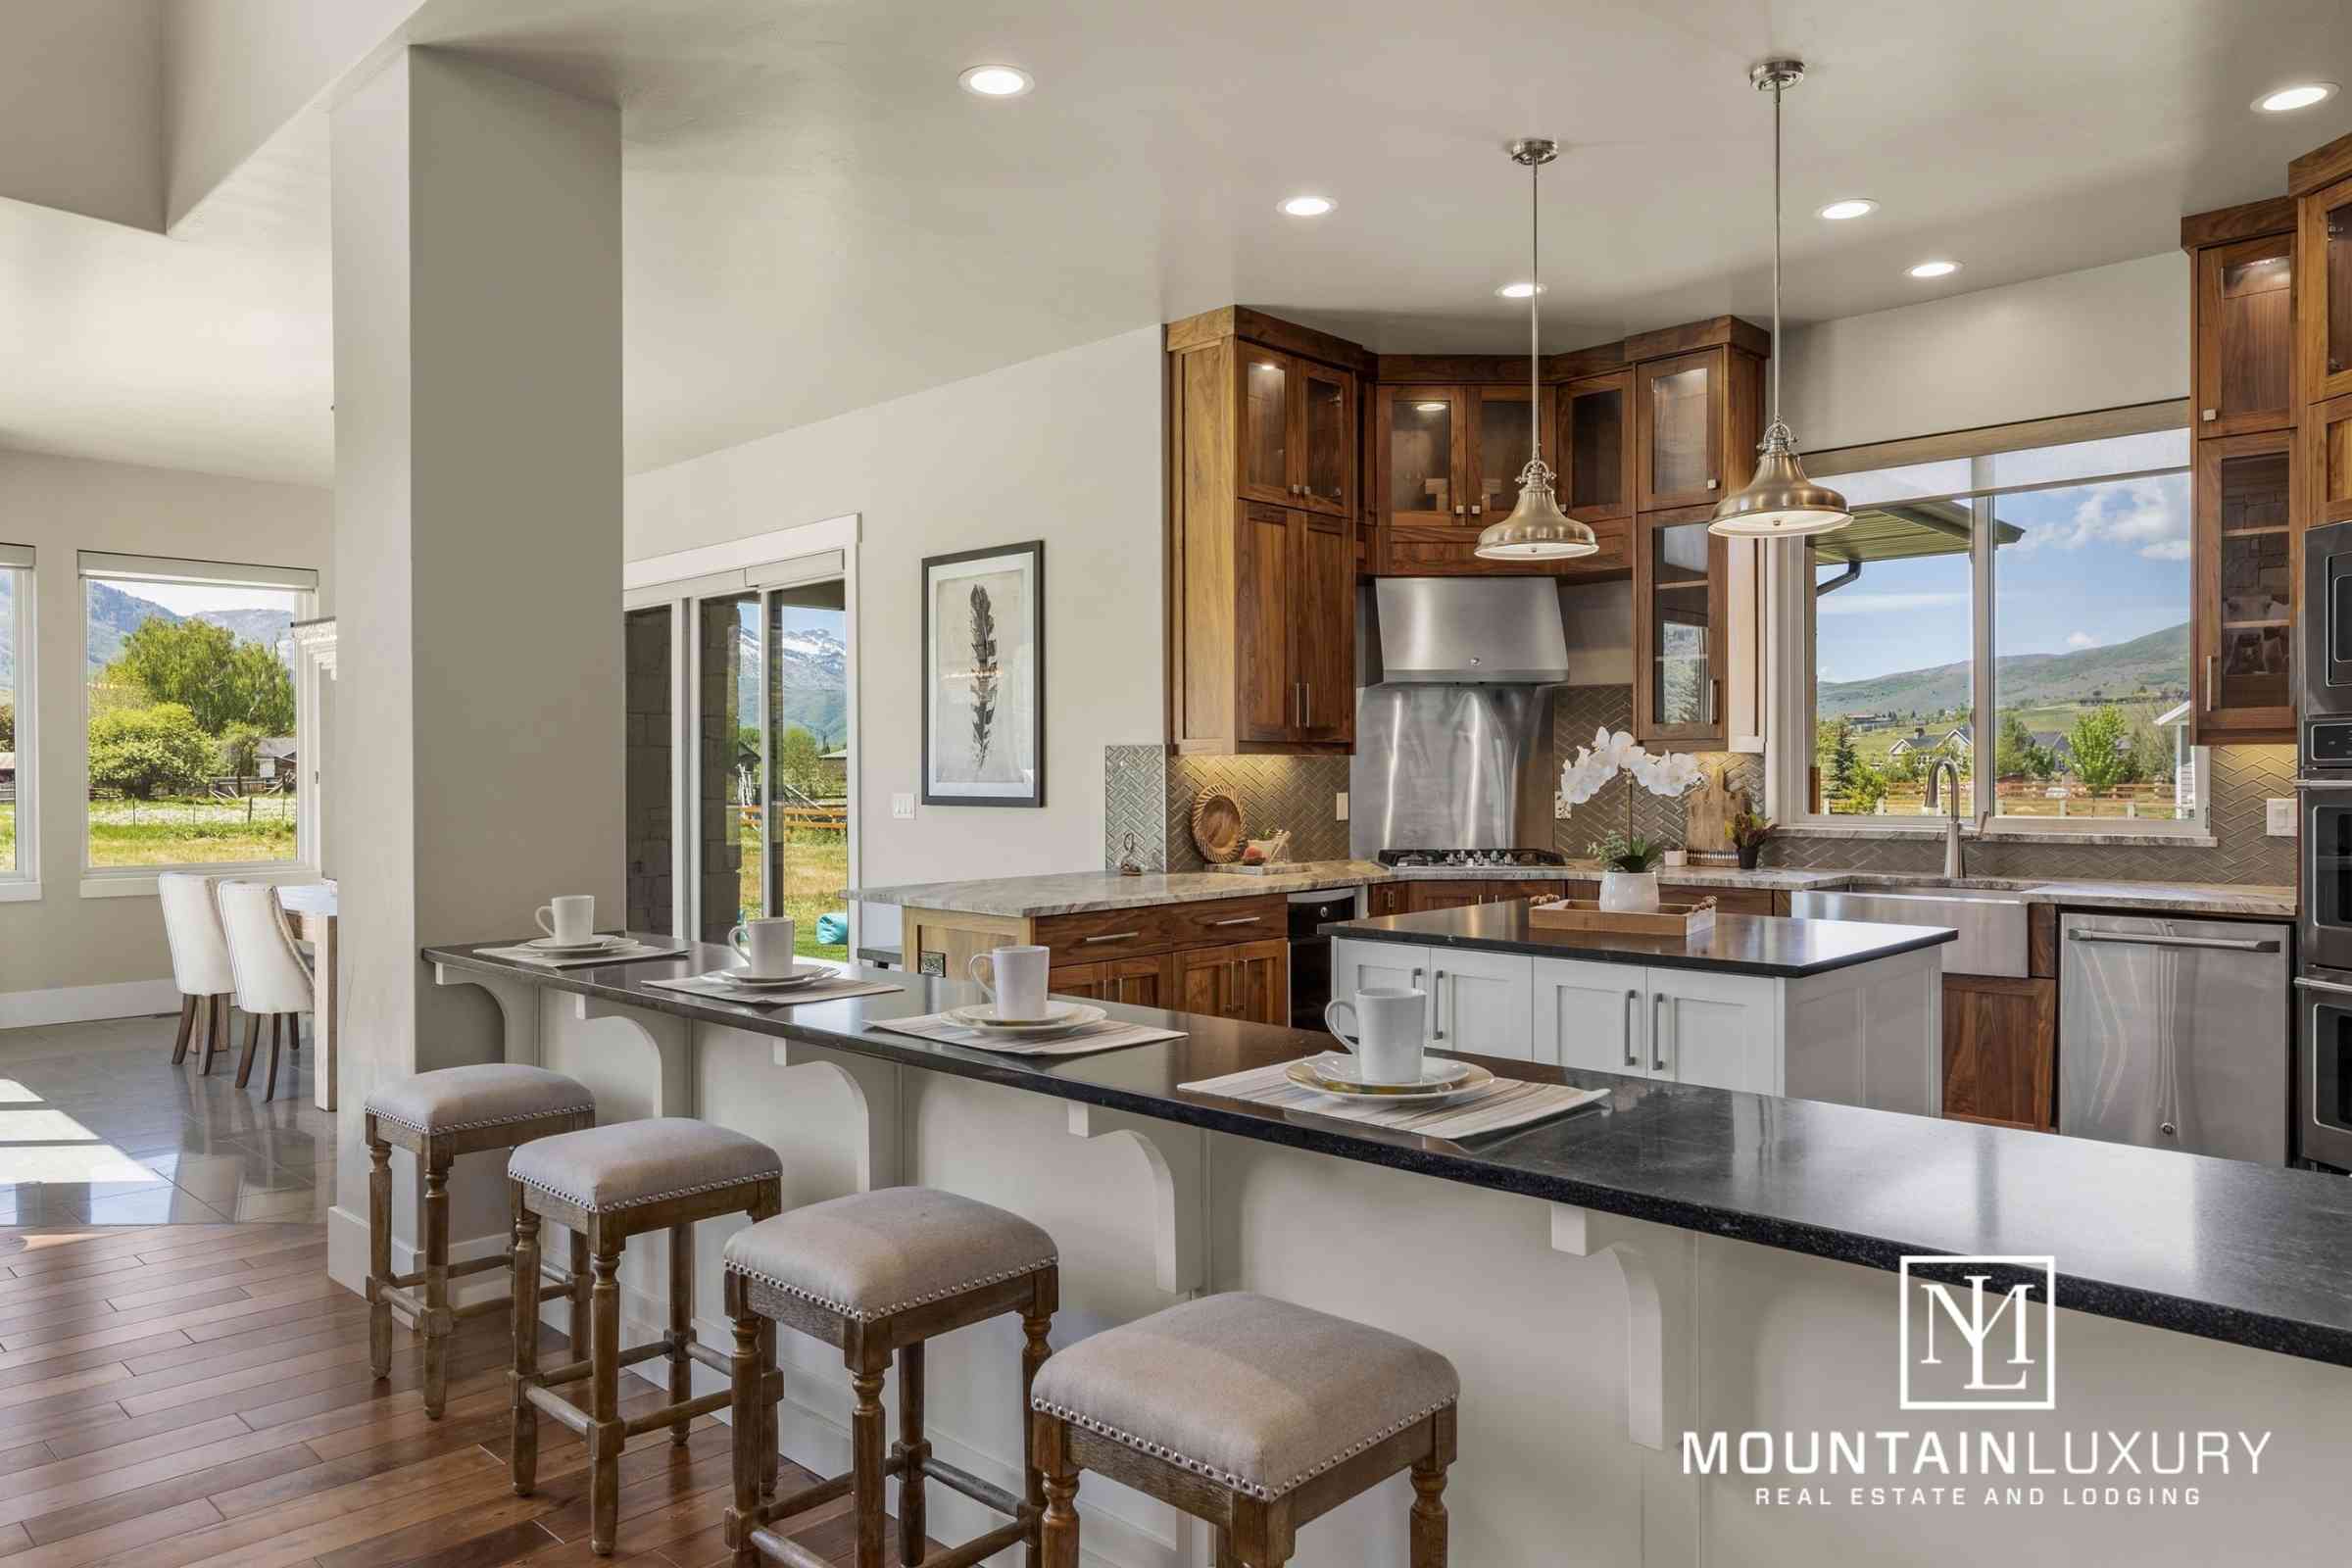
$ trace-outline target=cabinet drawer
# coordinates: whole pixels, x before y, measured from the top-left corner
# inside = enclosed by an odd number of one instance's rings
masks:
[[[1034,922],[1035,942],[1052,949],[1052,965],[1083,964],[1166,951],[1177,944],[1167,906],[1150,906],[1041,917]]]
[[[1287,939],[1288,901],[1285,896],[1277,894],[1181,904],[1152,911],[1162,916],[1174,947]]]
[[[1662,902],[1694,903],[1709,897],[1715,898],[1719,913],[1769,916],[1776,912],[1773,895],[1771,891],[1699,885],[1680,885],[1661,882],[1660,893]]]

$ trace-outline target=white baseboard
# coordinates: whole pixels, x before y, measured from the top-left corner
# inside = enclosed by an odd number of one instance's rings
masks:
[[[100,985],[0,993],[0,1028],[27,1027],[178,1012],[182,997],[172,978],[166,978]]]
[[[335,1205],[327,1214],[328,1278],[357,1294],[364,1294],[369,1259],[369,1242],[367,1218]],[[509,1287],[506,1277],[496,1270],[456,1280],[449,1294],[453,1307],[506,1295]],[[494,1234],[455,1241],[451,1245],[451,1262],[456,1263],[504,1253],[509,1240],[504,1234]],[[413,1272],[419,1266],[416,1250],[394,1235],[391,1268],[395,1274]],[[406,1323],[408,1318],[396,1311],[396,1316]]]

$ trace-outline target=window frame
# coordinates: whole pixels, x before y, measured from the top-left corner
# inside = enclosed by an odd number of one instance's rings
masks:
[[[17,758],[15,788],[15,864],[0,867],[0,903],[37,901],[41,896],[39,853],[37,692],[37,548],[0,542],[0,570],[17,574],[11,597],[11,624],[8,630],[14,659],[15,731],[13,749]]]
[[[87,551],[77,552],[75,584],[80,647],[88,647],[90,582],[146,583],[284,590],[295,594],[294,622],[317,618],[318,573],[315,568]],[[88,766],[89,679],[85,670],[78,682],[81,781],[79,792],[80,897],[87,898],[154,896],[159,874],[185,870],[222,876],[315,879],[318,876],[319,856],[315,819],[297,807],[297,845],[293,858],[251,861],[193,862],[130,866],[99,866],[91,863]],[[298,639],[295,664],[297,757],[308,752],[313,738],[303,729],[308,715],[299,689],[301,653]]]
[[[1855,445],[1807,456],[1808,472],[1833,484],[1837,475],[1941,461],[1987,460],[1998,454],[2175,429],[2188,430],[2192,451],[2187,465],[1914,498],[1967,501],[1975,520],[1970,549],[1972,765],[1975,778],[1994,779],[1998,712],[1993,677],[1996,546],[1991,524],[1994,500],[2002,496],[2191,471],[2194,438],[2188,399],[2183,398],[1892,441]],[[1815,617],[1803,540],[1777,541],[1767,549],[1769,730],[1766,810],[1792,834],[1881,838],[1940,838],[1946,829],[1940,816],[1869,817],[1811,811],[1809,771],[1815,721]],[[2001,816],[1988,789],[1963,823],[1967,836],[2090,844],[2156,837],[2189,846],[2212,846],[2209,746],[2190,750],[2197,782],[2193,816],[2184,819]],[[2196,614],[2192,567],[2191,619]]]

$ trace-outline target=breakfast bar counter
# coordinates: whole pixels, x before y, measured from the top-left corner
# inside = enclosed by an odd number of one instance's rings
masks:
[[[1207,1290],[1258,1290],[1405,1333],[1454,1358],[1464,1378],[1463,1454],[1454,1478],[1457,1561],[1548,1562],[1572,1532],[1597,1560],[1683,1564],[1784,1553],[1824,1527],[1755,1506],[1739,1475],[1692,1475],[1681,1456],[1684,1433],[1806,1425],[1903,1426],[1894,1397],[1899,1259],[1912,1254],[2054,1258],[2070,1425],[2145,1426],[2148,1365],[2180,1382],[2229,1386],[2244,1425],[2294,1431],[2247,1507],[2301,1494],[2324,1508],[2352,1451],[2352,1183],[2216,1159],[1488,1055],[1472,1057],[1499,1075],[1599,1089],[1597,1104],[1467,1145],[1240,1102],[1183,1086],[1329,1050],[1323,1034],[1113,1004],[1113,1017],[1182,1031],[1180,1039],[1083,1055],[1030,1057],[914,1038],[886,1025],[980,999],[977,989],[894,970],[856,970],[893,992],[766,1009],[650,988],[646,982],[728,966],[726,950],[700,946],[687,958],[556,970],[486,956],[471,944],[423,951],[442,985],[484,989],[499,1003],[487,1054],[550,1065],[590,1084],[604,1116],[694,1114],[765,1138],[785,1155],[785,1205],[914,1181],[1014,1208],[1057,1237],[1065,1288],[1055,1345]],[[996,1378],[1006,1348],[947,1344],[934,1363],[930,1397],[960,1463],[992,1478],[1014,1476],[1019,1455]],[[1176,1568],[1197,1548],[1179,1520],[1112,1493],[1089,1524],[1090,1560]],[[2105,1547],[2135,1541],[2153,1561],[2220,1551],[2251,1515],[2218,1502],[2183,1514],[2103,1516]],[[821,1357],[788,1376],[785,1450],[822,1470],[840,1456],[845,1431]],[[2049,1520],[2024,1514],[1952,1521],[1919,1514],[1926,1541],[1980,1552],[2047,1539]],[[1340,1531],[1334,1562],[1400,1562],[1399,1508],[1373,1502]],[[660,1322],[663,1259],[631,1254],[623,1314]],[[1841,1369],[1819,1387],[1780,1389],[1769,1369],[1797,1363]],[[697,1289],[705,1335],[719,1327],[714,1264]]]

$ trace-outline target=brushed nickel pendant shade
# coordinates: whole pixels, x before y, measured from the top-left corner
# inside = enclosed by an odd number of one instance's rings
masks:
[[[1774,108],[1774,242],[1771,416],[1751,481],[1717,505],[1708,526],[1711,533],[1736,537],[1783,538],[1820,534],[1842,528],[1853,519],[1841,494],[1807,478],[1789,427],[1781,416],[1782,311],[1782,93],[1803,79],[1803,62],[1785,58],[1764,62],[1751,69],[1750,80],[1757,89],[1772,92]]]
[[[1565,515],[1555,499],[1552,469],[1543,461],[1540,373],[1540,205],[1537,192],[1541,167],[1557,157],[1557,144],[1549,139],[1525,138],[1510,145],[1511,159],[1529,170],[1531,177],[1530,367],[1531,459],[1520,473],[1518,502],[1507,517],[1483,529],[1474,554],[1488,560],[1564,559],[1597,553],[1597,540],[1590,527]]]

